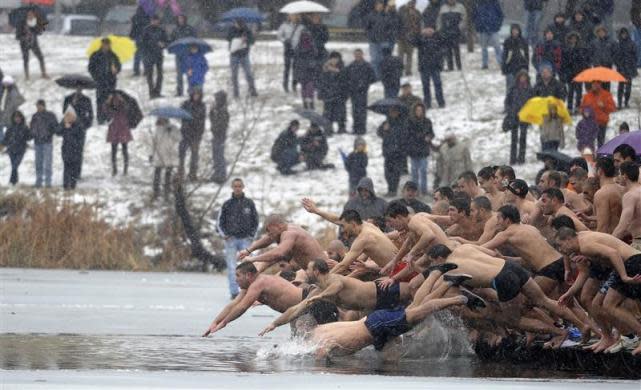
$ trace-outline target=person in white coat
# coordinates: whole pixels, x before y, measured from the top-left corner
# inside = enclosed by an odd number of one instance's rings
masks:
[[[177,167],[179,163],[179,153],[178,146],[181,140],[181,134],[178,128],[174,125],[166,118],[158,118],[156,124],[156,129],[152,139],[153,147],[153,153],[150,160],[154,163],[153,198],[157,199],[160,194],[161,179],[164,170],[164,197],[167,201],[171,192],[171,181],[173,168]]]

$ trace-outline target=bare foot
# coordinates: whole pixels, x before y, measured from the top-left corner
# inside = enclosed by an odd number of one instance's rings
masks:
[[[601,345],[593,350],[594,353],[601,353],[615,344],[616,344],[618,340],[614,338],[607,337],[606,339],[605,336],[602,340]]]
[[[544,348],[549,349],[559,349],[563,343],[567,338],[570,332],[566,331],[565,330],[563,334],[552,338],[551,340],[544,344]]]

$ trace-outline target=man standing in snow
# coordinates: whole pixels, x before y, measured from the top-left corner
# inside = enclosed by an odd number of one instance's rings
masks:
[[[176,21],[176,27],[173,31],[170,38],[171,42],[190,37],[196,37],[197,35],[196,30],[192,26],[188,24],[186,16],[182,15],[178,15]],[[182,56],[177,55],[175,59],[176,63],[177,89],[176,96],[183,96],[184,89],[183,84],[184,75],[187,74],[189,79],[192,77],[187,72],[192,68],[184,66],[185,58]]]
[[[354,50],[354,61],[346,67],[347,88],[351,101],[352,105],[353,133],[361,135],[366,133],[367,111],[367,101],[369,86],[375,82],[376,78],[373,67],[365,60],[361,49]]]
[[[161,93],[163,78],[163,60],[164,58],[163,51],[168,42],[167,33],[161,25],[159,16],[155,15],[151,18],[151,24],[144,29],[142,37],[141,47],[143,54],[143,60],[149,91],[149,97],[152,99],[161,97]],[[156,77],[155,84],[153,78],[155,67]]]
[[[96,103],[98,124],[104,124],[108,119],[104,109],[106,100],[116,87],[117,83],[117,76],[121,69],[121,63],[111,48],[111,42],[109,38],[102,38],[101,49],[91,55],[88,67],[88,70],[91,76],[96,83]]]

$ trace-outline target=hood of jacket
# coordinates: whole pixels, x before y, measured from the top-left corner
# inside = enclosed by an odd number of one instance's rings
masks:
[[[369,191],[372,197],[372,198],[376,196],[372,179],[371,179],[367,177],[363,177],[359,182],[357,186],[357,190],[361,189],[365,189]]]
[[[522,29],[520,25],[521,24],[515,23],[510,26],[510,36],[512,39],[511,31],[515,29],[518,30],[519,35],[518,36],[520,39],[522,36]]]

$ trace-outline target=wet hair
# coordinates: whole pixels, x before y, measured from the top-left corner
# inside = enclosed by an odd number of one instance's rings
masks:
[[[328,266],[326,261],[322,259],[314,259],[312,263],[312,269],[318,271],[322,274],[326,274],[329,273],[329,266]]]
[[[573,238],[577,237],[577,234],[575,230],[568,227],[562,227],[560,228],[559,228],[556,234],[556,240],[559,241],[564,241]]]
[[[573,219],[566,215],[562,215],[557,217],[556,217],[551,221],[551,225],[553,229],[558,231],[559,229],[564,228],[569,228],[573,230],[577,230],[576,229]]]
[[[407,207],[398,201],[393,201],[387,207],[385,215],[391,218],[395,218],[399,216],[407,217],[409,215],[409,211]]]
[[[460,197],[456,197],[450,202],[450,206],[455,208],[458,212],[464,212],[466,216],[470,216],[470,200],[467,198]]]
[[[575,157],[577,158],[573,158],[570,163],[570,167],[575,166],[577,166],[587,171],[588,171],[588,165],[586,160],[582,157]]]
[[[277,225],[286,224],[286,220],[285,220],[284,216],[283,216],[279,214],[272,214],[268,216],[267,216],[265,220],[264,225],[265,227],[273,225]]]
[[[614,177],[616,173],[616,170],[613,159],[609,157],[599,157],[597,160],[596,164],[596,168],[604,172],[605,177],[610,178]]]
[[[619,153],[623,159],[629,158],[634,161],[636,156],[636,152],[634,148],[628,144],[621,144],[615,148],[613,154]]]
[[[355,210],[346,210],[340,215],[339,220],[340,220],[344,222],[351,223],[357,223],[355,224],[360,225],[363,223],[360,214]]]
[[[372,223],[378,228],[382,231],[384,232],[386,228],[386,225],[385,218],[381,216],[379,216],[371,218]]]
[[[556,199],[562,203],[562,205],[565,201],[565,198],[563,193],[560,189],[556,188],[549,188],[542,192],[542,195],[545,194],[550,198],[552,199]]]
[[[519,209],[512,205],[505,205],[500,208],[499,208],[498,212],[502,217],[502,218],[510,220],[513,223],[520,223],[521,219]]]
[[[294,281],[296,277],[296,272],[288,270],[284,271],[280,271],[279,276],[286,280],[290,282]]]
[[[244,274],[250,273],[253,274],[257,274],[258,272],[255,266],[252,262],[243,262],[236,267],[236,271],[238,271]]]
[[[466,182],[472,181],[476,184],[478,185],[478,181],[477,177],[475,173],[471,171],[466,171],[462,173],[461,173],[458,178],[459,180],[462,179]]]
[[[492,211],[492,205],[490,199],[485,196],[479,196],[475,198],[472,201],[476,207],[480,208],[478,209],[483,209],[487,211]]]
[[[587,170],[586,170],[581,167],[577,167],[572,173],[570,176],[570,177],[574,177],[577,179],[583,180],[584,179],[588,177],[588,174]]]
[[[454,193],[451,187],[439,187],[433,192],[439,192],[444,198],[448,199],[448,201],[454,198]]]
[[[638,164],[634,162],[626,161],[627,162],[624,162],[620,165],[620,169],[621,175],[626,176],[630,181],[634,182],[638,182],[639,178],[639,164]]]
[[[552,181],[553,187],[560,188],[562,184],[562,179],[561,175],[558,171],[550,170],[548,172],[547,170],[548,176],[548,181]]]
[[[508,178],[508,180],[513,181],[511,180],[516,180],[516,175],[514,170],[511,166],[507,165],[502,165],[504,166],[500,166],[497,170],[497,172],[500,172],[501,176],[504,176]]]
[[[494,178],[494,175],[498,167],[494,166],[488,166],[483,168],[478,172],[477,176],[485,180],[490,180]]]
[[[460,198],[465,199],[469,202],[471,202],[471,197],[466,193],[462,191],[457,191],[453,193],[454,197],[449,200],[451,204],[453,199]]]
[[[442,244],[436,244],[438,245],[434,245],[427,253],[427,256],[430,258],[435,259],[440,257],[445,258],[449,257],[449,256],[452,252],[448,247]]]

